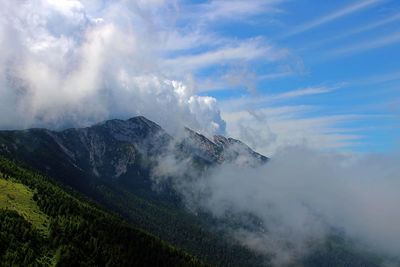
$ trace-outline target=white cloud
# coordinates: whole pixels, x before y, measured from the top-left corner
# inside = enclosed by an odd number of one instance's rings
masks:
[[[196,91],[201,87],[196,84],[198,70],[224,65],[225,70],[217,74],[223,76],[223,82],[232,85],[243,82],[250,90],[255,87],[247,70],[242,73],[247,81],[239,81],[233,66],[241,66],[262,60],[273,65],[288,58],[290,51],[276,47],[261,38],[252,38],[245,40],[230,39],[203,28],[200,21],[205,15],[198,10],[207,10],[209,18],[223,17],[227,14],[249,17],[262,13],[273,12],[281,1],[213,1],[199,5],[193,5],[196,14],[191,19],[189,25],[182,27],[175,24],[178,19],[188,19],[176,1],[75,1],[38,0],[20,3],[2,1],[0,35],[3,52],[0,56],[0,62],[6,62],[0,70],[0,83],[4,85],[0,91],[3,115],[0,119],[0,128],[30,127],[34,125],[56,127],[64,125],[83,125],[107,118],[132,116],[138,114],[145,115],[167,127],[176,129],[184,124],[200,131],[214,131],[224,132],[225,124],[220,117],[217,103],[214,98],[196,96]],[[165,111],[161,117],[155,107],[160,108],[177,105],[175,119]],[[170,81],[182,81],[187,93],[178,92]],[[193,49],[201,52],[186,54]],[[160,98],[166,96],[170,102]],[[148,83],[143,83],[144,79],[149,79]]]
[[[225,165],[215,169],[211,174],[201,179],[175,179],[175,186],[186,198],[188,204],[194,209],[204,209],[219,219],[234,218],[243,224],[219,226],[243,244],[256,251],[271,258],[276,266],[284,266],[305,256],[316,248],[322,248],[325,238],[335,229],[341,231],[356,244],[352,248],[391,255],[397,257],[400,252],[398,226],[400,222],[400,212],[398,204],[400,197],[397,191],[400,181],[398,177],[399,170],[398,155],[370,155],[360,156],[348,154],[324,153],[301,146],[296,146],[280,150],[268,163],[258,168],[245,168],[232,165]]]
[[[223,133],[225,125],[219,114],[215,99],[208,97],[196,96],[191,88],[166,76],[164,70],[159,68],[159,63],[162,58],[160,52],[162,48],[157,41],[162,37],[163,28],[158,28],[158,16],[143,16],[143,8],[151,8],[155,6],[160,9],[153,12],[162,12],[163,1],[141,2],[107,2],[95,4],[91,3],[90,9],[86,9],[83,1],[47,1],[44,0],[20,3],[2,2],[0,33],[2,47],[0,75],[0,101],[2,113],[0,123],[1,128],[20,128],[34,126],[48,126],[83,125],[109,118],[125,118],[137,115],[144,115],[154,120],[171,132],[187,126],[206,133]]]
[[[365,119],[369,116],[353,115],[310,115],[309,113],[316,110],[316,107],[304,106],[281,106],[231,112],[223,112],[222,115],[227,123],[227,134],[242,141],[249,145],[254,149],[266,155],[272,156],[282,147],[297,145],[306,145],[315,149],[330,150],[338,150],[345,149],[362,141],[363,136],[357,133],[357,129],[353,129],[342,126],[346,122]]]
[[[192,169],[190,163],[185,160],[177,160],[169,156],[161,159],[153,177],[155,183],[163,183],[165,177],[173,177],[170,181],[172,185],[183,197],[187,206],[194,212],[205,211],[222,221],[216,221],[215,226],[220,230],[224,230],[229,236],[272,261],[274,266],[285,266],[297,263],[316,249],[320,251],[324,248],[326,238],[334,233],[344,234],[344,240],[350,241],[351,247],[356,252],[363,251],[378,256],[383,256],[381,264],[388,267],[392,260],[397,263],[400,251],[398,225],[400,221],[398,202],[400,198],[396,188],[400,187],[398,153],[388,155],[321,152],[319,149],[311,149],[305,144],[291,146],[286,146],[278,150],[268,163],[257,167],[246,167],[228,163],[216,166],[202,176]],[[282,109],[276,113],[286,113]],[[188,175],[192,175],[194,179],[188,179]]]
[[[80,1],[76,0],[48,0],[47,2],[51,8],[53,8],[62,14],[71,18],[76,18],[77,13],[78,14],[82,14],[84,7]],[[43,2],[46,3],[46,1]]]

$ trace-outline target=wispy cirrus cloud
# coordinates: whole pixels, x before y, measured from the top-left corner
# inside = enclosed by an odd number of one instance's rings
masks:
[[[245,67],[261,63],[269,65],[269,70],[281,71],[281,63],[285,61],[285,65],[296,65],[287,62],[297,61],[299,59],[292,59],[292,54],[287,48],[271,42],[266,38],[259,36],[254,36],[247,38],[237,38],[223,32],[214,32],[213,28],[218,25],[222,25],[227,22],[232,21],[239,23],[245,23],[261,14],[266,17],[280,11],[280,4],[286,0],[266,0],[233,1],[220,0],[216,1],[205,1],[199,4],[183,2],[179,9],[179,14],[176,18],[176,23],[175,27],[165,29],[162,33],[163,58],[160,63],[161,69],[167,69],[169,73],[175,76],[182,76],[190,77],[186,82],[191,84],[198,91],[204,92],[224,89],[240,86],[254,92],[255,85],[259,80],[264,78],[255,73],[253,68]],[[203,70],[207,71],[208,77],[197,78],[195,74]],[[298,71],[294,68],[284,70],[292,75]],[[253,81],[249,81],[250,76]],[[196,84],[192,83],[196,80]]]
[[[237,0],[213,0],[205,3],[199,4],[191,7],[191,11],[188,13],[188,17],[191,17],[201,22],[206,23],[218,20],[240,20],[260,14],[271,13],[279,12],[279,7],[277,6],[285,0],[249,0],[245,1]]]
[[[365,52],[371,50],[376,49],[393,44],[400,42],[400,32],[391,32],[393,33],[376,38],[366,41],[346,46],[336,49],[327,52],[327,57],[330,58],[340,56],[346,56]]]
[[[301,88],[293,90],[275,94],[270,94],[247,96],[228,100],[220,101],[221,108],[225,111],[235,111],[242,110],[257,109],[261,106],[270,105],[278,103],[287,100],[308,96],[324,94],[332,92],[341,87],[339,86],[334,86],[330,87],[324,86],[320,86],[314,87]]]
[[[276,48],[264,42],[260,37],[248,40],[240,41],[236,41],[228,45],[205,51],[201,53],[178,56],[165,60],[164,63],[167,66],[176,68],[178,70],[195,70],[208,67],[215,65],[220,65],[235,62],[242,61],[246,62],[254,60],[264,59],[272,62],[287,57],[289,53],[288,50]]]
[[[331,92],[337,89],[339,87],[306,87],[308,88],[303,88],[278,94],[273,96],[274,100],[293,98],[311,95],[327,93]]]
[[[304,50],[314,49],[317,47],[334,42],[335,41],[348,37],[351,37],[355,35],[376,29],[394,22],[400,21],[400,13],[397,13],[393,15],[365,25],[351,29],[342,33],[337,34],[331,37],[317,41],[307,45],[306,47],[301,50]]]
[[[368,77],[359,78],[348,82],[349,84],[354,85],[368,85],[374,84],[372,85],[387,83],[385,82],[390,82],[400,80],[400,70],[396,71],[394,71],[386,73],[383,73],[372,75]]]
[[[281,37],[287,37],[299,34],[320,26],[338,19],[351,14],[373,6],[379,3],[383,2],[383,0],[367,0],[363,1],[360,1],[346,6],[340,9],[313,20],[303,23],[289,31]]]
[[[227,39],[210,32],[204,32],[199,29],[192,31],[187,32],[183,31],[179,31],[178,29],[174,29],[171,31],[166,31],[162,33],[163,38],[162,39],[163,43],[162,44],[163,48],[168,56],[168,52],[175,52],[179,51],[192,50],[201,47],[209,47],[213,48],[220,46],[225,45],[230,42]]]

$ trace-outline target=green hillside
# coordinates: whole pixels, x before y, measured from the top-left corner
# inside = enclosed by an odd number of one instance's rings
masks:
[[[80,197],[59,186],[47,178],[22,168],[4,158],[0,158],[0,266],[147,266],[202,266],[201,262],[186,253],[171,246],[159,239],[130,225],[120,218],[104,211]]]
[[[0,209],[5,209],[15,211],[18,213],[26,220],[37,230],[42,233],[47,235],[48,231],[49,219],[47,215],[42,212],[35,201],[33,200],[34,192],[26,186],[10,179],[5,179],[1,173],[0,175]]]

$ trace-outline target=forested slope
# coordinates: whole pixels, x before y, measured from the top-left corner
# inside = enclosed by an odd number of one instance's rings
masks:
[[[91,203],[76,195],[75,196],[49,179],[22,168],[0,156],[0,177],[2,192],[0,215],[0,266],[41,266],[45,265],[68,266],[202,266],[202,262],[182,251],[178,250],[159,239],[130,225],[120,218],[102,210]],[[43,217],[42,225],[35,223],[32,216],[23,208],[28,204],[31,213],[40,213],[37,217]],[[32,192],[32,199],[25,198]],[[4,192],[8,189],[8,196],[4,197]]]

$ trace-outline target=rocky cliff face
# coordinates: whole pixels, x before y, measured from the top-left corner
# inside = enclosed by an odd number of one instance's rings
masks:
[[[48,171],[52,171],[72,168],[88,176],[101,177],[105,179],[116,179],[125,175],[143,179],[149,171],[153,162],[169,152],[179,158],[191,158],[207,165],[221,164],[227,162],[252,166],[265,163],[267,158],[255,152],[238,140],[221,136],[214,136],[211,140],[203,135],[186,128],[186,136],[182,139],[176,140],[155,123],[143,117],[139,116],[126,120],[110,120],[85,128],[76,128],[59,131],[52,131],[45,129],[33,129],[22,131],[6,131],[0,132],[0,153],[13,155],[22,160],[33,161],[35,166]]]
[[[86,171],[91,171],[94,175],[99,176],[117,178],[127,173],[130,167],[141,167],[137,165],[145,165],[145,160],[165,152],[172,139],[163,129],[156,124],[142,117],[136,117],[125,121],[119,120],[111,120],[86,128],[70,129],[60,132],[52,132],[51,135],[54,140],[66,154],[70,156],[72,161],[78,166]]]
[[[240,141],[232,138],[227,138],[223,136],[219,135],[214,136],[210,139],[198,133],[186,128],[186,137],[182,142],[183,150],[190,155],[196,156],[210,163],[216,163],[220,164],[225,163],[233,163],[242,165],[255,166],[267,162],[268,158],[256,152]]]

